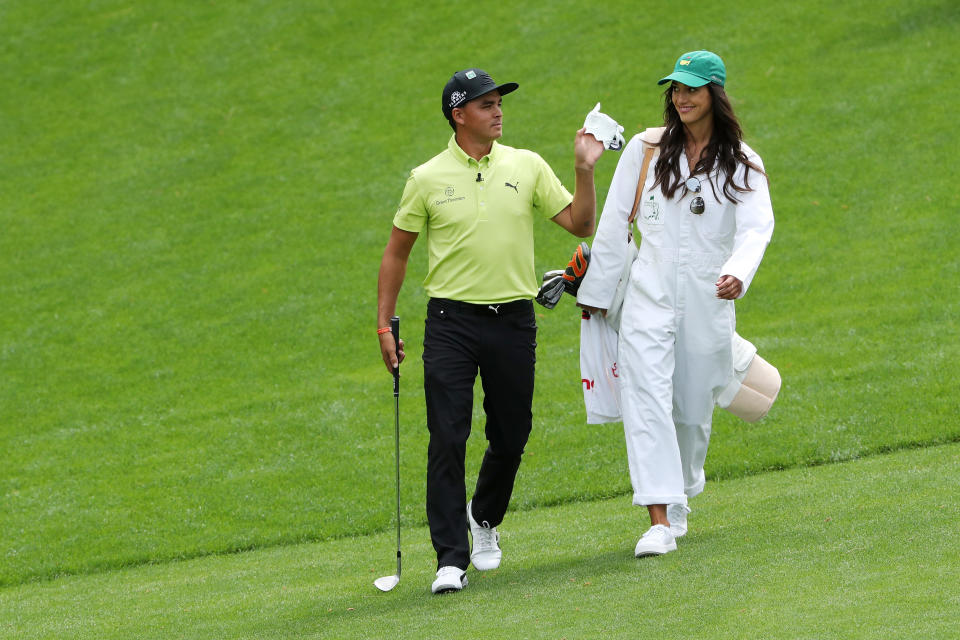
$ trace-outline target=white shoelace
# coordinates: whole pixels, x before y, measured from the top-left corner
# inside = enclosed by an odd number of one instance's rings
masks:
[[[499,533],[495,528],[490,529],[486,528],[481,528],[474,531],[474,551],[494,551],[498,549]]]
[[[677,519],[681,519],[685,520],[687,515],[692,511],[687,505],[674,504],[669,505],[667,510],[668,518],[672,520],[671,516]]]
[[[642,535],[642,538],[655,537],[661,538],[661,540],[666,538],[668,532],[669,534],[669,529],[663,525],[659,525],[652,527]]]
[[[687,516],[691,511],[689,507],[682,505],[670,505],[667,510],[667,516],[671,526],[678,526],[684,529],[686,528]]]
[[[438,578],[444,578],[451,575],[458,577],[462,574],[462,570],[456,567],[446,566],[441,568],[438,572]]]

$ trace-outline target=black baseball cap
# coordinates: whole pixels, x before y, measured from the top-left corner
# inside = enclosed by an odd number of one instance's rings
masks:
[[[491,76],[482,70],[473,68],[455,72],[444,88],[442,96],[442,110],[445,117],[449,120],[453,109],[462,106],[467,102],[494,90],[498,90],[501,96],[516,90],[520,85],[512,82],[497,85]]]

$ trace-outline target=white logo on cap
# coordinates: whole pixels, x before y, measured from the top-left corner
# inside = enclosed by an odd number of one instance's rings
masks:
[[[472,70],[470,70],[465,73],[466,78],[469,79],[475,79],[477,74]]]
[[[461,103],[466,96],[466,92],[460,91],[456,91],[451,94],[451,97],[449,105],[451,108],[456,106]]]

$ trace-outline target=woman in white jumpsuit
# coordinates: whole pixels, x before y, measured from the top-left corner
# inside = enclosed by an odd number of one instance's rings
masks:
[[[628,246],[626,240],[627,221],[635,200],[645,148],[654,147],[634,220],[642,238],[624,298],[618,350],[620,394],[634,504],[647,506],[652,527],[637,542],[635,556],[663,554],[676,548],[675,538],[686,533],[687,500],[704,490],[703,468],[710,436],[714,400],[733,375],[732,341],[735,330],[734,300],[746,293],[771,238],[774,224],[766,176],[760,157],[741,141],[742,131],[724,92],[725,68],[719,57],[703,50],[681,55],[673,72],[658,83],[671,83],[665,94],[665,127],[641,132],[626,145],[611,184],[591,252],[590,266],[578,293],[578,304],[594,311],[610,308]]]

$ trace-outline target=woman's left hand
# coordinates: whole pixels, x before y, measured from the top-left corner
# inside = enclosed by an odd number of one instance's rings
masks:
[[[717,297],[721,299],[730,300],[736,300],[742,293],[742,281],[735,277],[730,275],[722,275],[716,284],[717,290]]]

